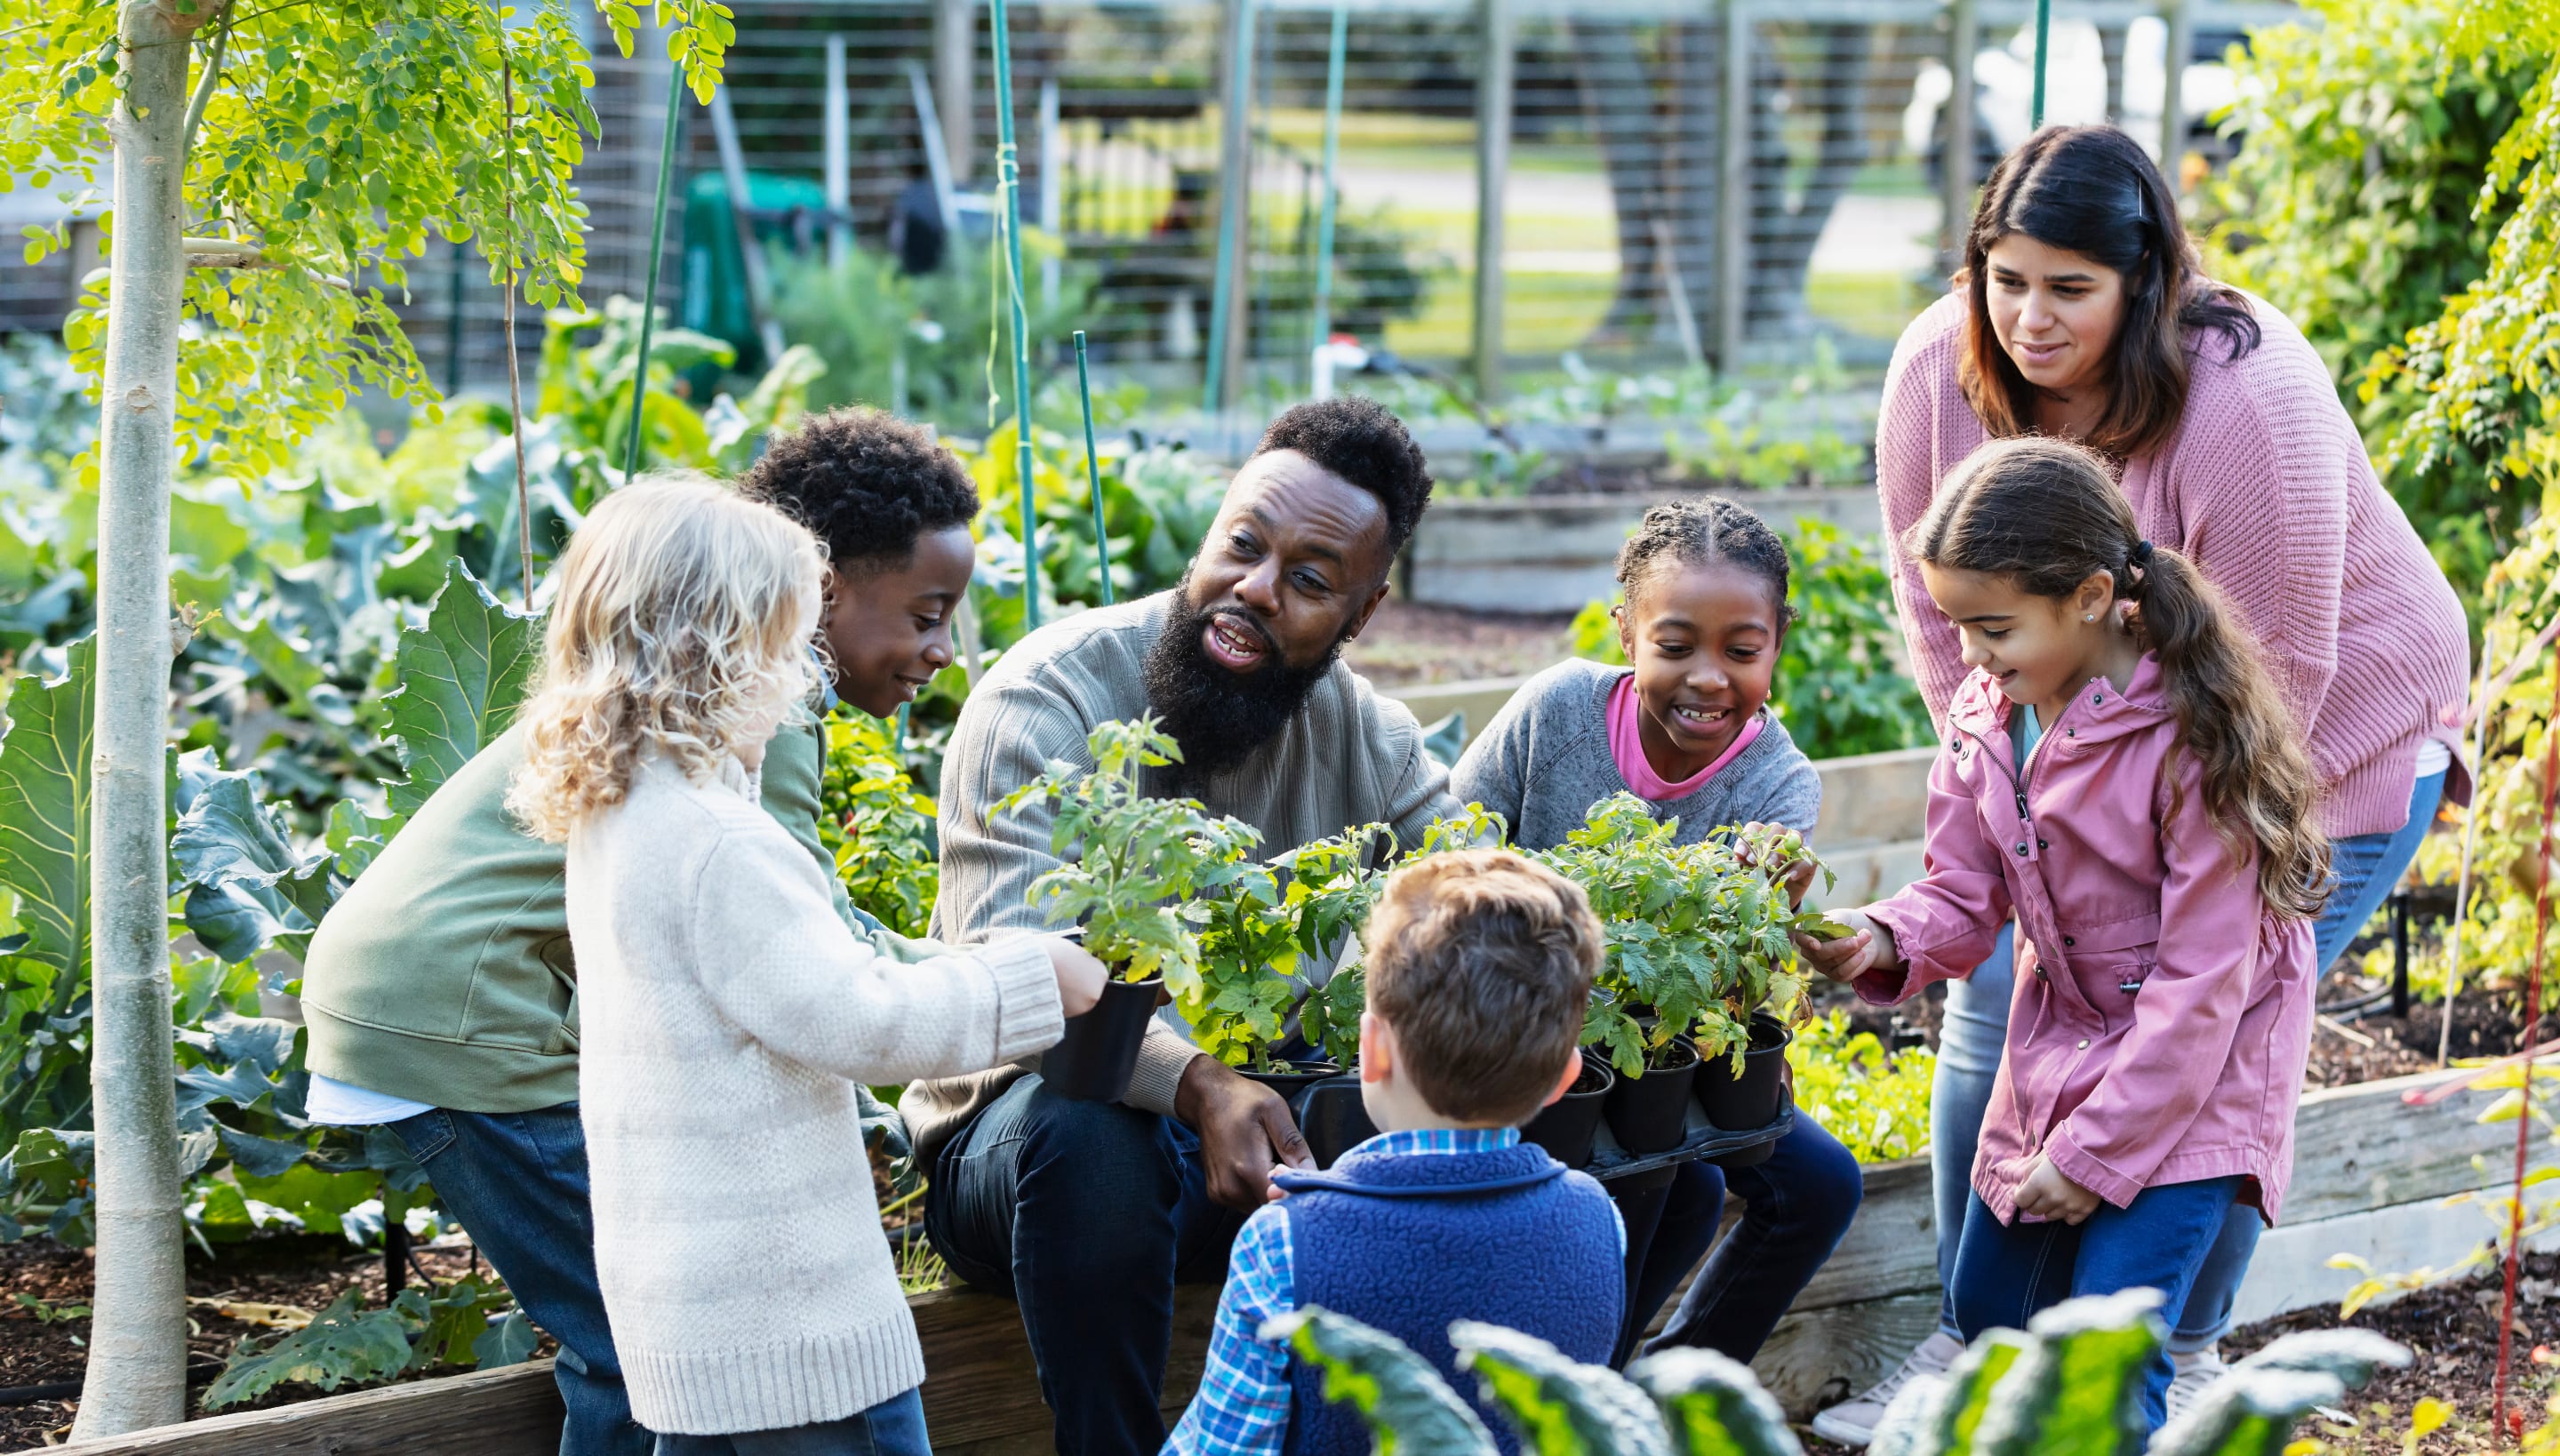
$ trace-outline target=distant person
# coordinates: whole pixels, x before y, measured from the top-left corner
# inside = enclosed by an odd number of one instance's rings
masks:
[[[1051,621],[1011,648],[968,697],[949,743],[939,798],[941,881],[933,933],[960,944],[1046,923],[1028,889],[1054,865],[1047,811],[999,812],[994,806],[1056,760],[1090,766],[1087,736],[1098,724],[1155,714],[1183,750],[1183,763],[1148,773],[1146,793],[1192,797],[1256,829],[1267,857],[1376,821],[1409,847],[1455,802],[1412,715],[1340,660],[1387,594],[1389,570],[1426,507],[1433,482],[1404,426],[1371,401],[1349,398],[1294,406],[1274,420],[1230,484],[1206,538],[1176,588]],[[1035,1064],[908,1086],[899,1103],[927,1172],[925,1229],[955,1275],[1018,1300],[1064,1456],[1153,1456],[1166,1439],[1160,1407],[1177,1281],[1215,1281],[1242,1216],[1265,1202],[1274,1166],[1309,1166],[1308,1148],[1281,1096],[1206,1054],[1161,1018],[1151,1024],[1127,1094],[1114,1104],[1053,1095]]]
[[[1235,1241],[1200,1387],[1165,1449],[1180,1456],[1366,1456],[1373,1443],[1360,1416],[1324,1396],[1324,1376],[1257,1333],[1267,1319],[1308,1304],[1346,1315],[1395,1337],[1435,1366],[1454,1389],[1473,1392],[1478,1382],[1458,1373],[1447,1327],[1456,1319],[1482,1320],[1533,1335],[1583,1364],[1606,1364],[1621,1325],[1618,1280],[1624,1232],[1601,1186],[1520,1139],[1520,1124],[1566,1092],[1579,1072],[1578,1041],[1605,937],[1580,887],[1507,849],[1438,854],[1392,873],[1362,937],[1367,986],[1360,1026],[1361,1100],[1380,1133],[1350,1149],[1328,1173],[1282,1172],[1275,1181],[1284,1198],[1249,1216]],[[1478,1402],[1507,1452],[1518,1448],[1505,1423]]]
[[[1877,477],[1889,543],[1911,530],[1956,468],[1985,441],[2035,433],[2079,441],[2106,458],[2150,540],[2180,552],[2226,594],[2239,621],[2265,651],[2271,673],[2309,742],[2338,881],[2316,930],[2316,964],[2332,965],[2401,878],[2442,801],[2469,802],[2470,780],[2450,719],[2467,702],[2468,634],[2462,609],[2444,575],[2380,482],[2322,362],[2291,322],[2268,304],[2204,277],[2168,185],[2137,141],[2109,126],[2047,126],[1990,174],[1968,233],[1957,286],[1906,328],[1888,373],[1877,430]],[[1976,976],[1949,985],[1933,1091],[1932,1147],[1942,1282],[1951,1275],[1964,1193],[2010,1007],[2013,937],[2002,937]],[[2216,1351],[2257,1239],[2257,1220],[2235,1213],[2170,1343],[2180,1371],[2169,1403],[2179,1409],[2223,1371]],[[1913,563],[1896,560],[1895,589],[1915,677],[1942,728],[1965,671],[1955,630],[1930,606]],[[1883,1384],[1816,1416],[1818,1434],[1862,1445],[1888,1399],[1915,1374],[1942,1371],[1956,1351],[1950,1307],[1938,1333]]]
[[[2175,1328],[2229,1216],[2274,1223],[2286,1191],[2313,1015],[2314,923],[2329,890],[2329,843],[2317,824],[2317,773],[2274,679],[2226,600],[2182,554],[2147,540],[2101,456],[2065,441],[2023,436],[1975,450],[1900,544],[1971,670],[1948,712],[1949,740],[1931,767],[1924,878],[1881,902],[1831,914],[1854,933],[1828,943],[1797,937],[1807,961],[1881,1006],[1973,974],[2013,915],[2022,975],[2002,1060],[1975,1158],[1951,1292],[1960,1339],[2015,1328],[2062,1299],[2150,1288]],[[2150,1427],[2162,1424],[2173,1365],[2162,1348],[2145,1371],[2141,1404]]]
[[[1653,507],[1618,556],[1617,632],[1629,669],[1571,659],[1544,670],[1518,692],[1465,753],[1453,774],[1453,796],[1503,814],[1522,850],[1560,846],[1600,799],[1632,791],[1662,819],[1677,819],[1680,843],[1697,843],[1720,828],[1770,823],[1810,834],[1821,807],[1822,777],[1766,704],[1789,622],[1790,560],[1784,544],[1757,515],[1731,502],[1705,498]],[[1862,1199],[1863,1178],[1853,1155],[1801,1110],[1791,1131],[1760,1165],[1726,1171],[1700,1160],[1678,1164],[1666,1188],[1630,1193],[1620,1200],[1631,1243],[1626,1324],[1617,1354],[1624,1360],[1663,1304],[1713,1246],[1671,1323],[1649,1349],[1698,1345],[1747,1364],[1844,1235]],[[1744,1201],[1744,1217],[1718,1242],[1727,1191]],[[1789,890],[1800,899],[1816,868],[1809,862]]]
[[[432,1180],[440,1207],[459,1220],[534,1323],[560,1343],[555,1374],[565,1407],[561,1456],[646,1456],[653,1438],[634,1422],[597,1280],[584,1135],[579,1120],[580,984],[570,941],[562,850],[529,835],[502,802],[528,746],[522,724],[498,737],[442,784],[323,918],[306,957],[303,999],[312,1079],[307,1116],[320,1123],[390,1126]],[[973,573],[977,491],[965,467],[927,431],[872,409],[837,409],[777,436],[738,488],[812,530],[834,566],[809,651],[824,653],[833,693],[859,710],[885,718],[952,659],[950,619]],[[824,753],[820,724],[809,718],[784,725],[765,747],[758,786],[764,809],[825,877],[838,914],[857,922],[817,832]],[[868,1161],[859,1155],[839,1176],[857,1179]]]

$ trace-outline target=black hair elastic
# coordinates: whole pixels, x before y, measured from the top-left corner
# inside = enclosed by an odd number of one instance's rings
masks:
[[[2154,544],[2146,540],[2140,540],[2129,556],[2129,566],[2146,568],[2152,564],[2155,554]]]

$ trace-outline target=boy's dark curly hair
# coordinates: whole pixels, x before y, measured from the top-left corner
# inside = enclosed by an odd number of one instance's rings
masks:
[[[797,430],[772,435],[764,454],[737,483],[741,494],[779,509],[818,536],[837,569],[857,571],[893,566],[910,559],[920,535],[969,525],[981,507],[975,483],[962,463],[926,429],[875,408],[851,405],[810,416]]]
[[[1389,558],[1400,554],[1428,504],[1433,483],[1423,454],[1396,416],[1372,401],[1355,396],[1296,404],[1271,422],[1255,448],[1255,456],[1281,450],[1295,451],[1342,479],[1378,497],[1386,513]]]

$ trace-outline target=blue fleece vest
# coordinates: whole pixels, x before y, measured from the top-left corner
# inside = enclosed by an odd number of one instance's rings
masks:
[[[1606,1364],[1619,1334],[1625,1277],[1612,1203],[1594,1179],[1565,1169],[1534,1144],[1494,1151],[1450,1154],[1350,1153],[1326,1174],[1283,1176],[1297,1298],[1388,1332],[1432,1363],[1461,1395],[1476,1400],[1479,1381],[1457,1371],[1446,1327],[1455,1319],[1481,1320],[1535,1335],[1581,1363]],[[1367,1456],[1373,1444],[1357,1412],[1324,1400],[1321,1374],[1304,1361],[1292,1361],[1292,1409],[1284,1449],[1289,1456]],[[1504,1418],[1478,1401],[1478,1409],[1508,1456],[1518,1447]]]

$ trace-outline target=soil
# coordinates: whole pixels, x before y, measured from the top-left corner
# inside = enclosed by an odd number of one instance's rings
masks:
[[[2430,1397],[2451,1403],[2455,1412],[2445,1426],[2417,1443],[2419,1456],[2443,1456],[2492,1449],[2492,1394],[2501,1277],[2494,1268],[2473,1278],[2419,1290],[2340,1322],[2329,1307],[2307,1310],[2235,1331],[2221,1347],[2225,1360],[2238,1360],[2285,1334],[2343,1326],[2372,1329],[2410,1348],[2414,1357],[2410,1368],[2381,1372],[2367,1388],[2349,1394],[2337,1408],[2353,1424],[2315,1417],[2297,1435],[2319,1439],[2332,1456],[2393,1456],[2402,1451],[2416,1401]],[[2520,1278],[2509,1401],[2510,1420],[2522,1419],[2504,1446],[2513,1450],[2515,1436],[2548,1420],[2545,1404],[2555,1387],[2555,1367],[2534,1362],[2538,1342],[2560,1339],[2560,1255],[2540,1254],[2525,1258]]]
[[[0,1384],[15,1389],[64,1383],[75,1387],[73,1394],[0,1407],[0,1451],[29,1450],[64,1441],[78,1407],[76,1387],[84,1373],[87,1317],[69,1313],[89,1305],[94,1285],[92,1254],[36,1237],[0,1247]],[[241,1337],[273,1338],[279,1330],[237,1315],[253,1313],[242,1305],[283,1305],[317,1313],[351,1285],[363,1287],[366,1306],[379,1307],[388,1301],[385,1263],[379,1253],[353,1253],[343,1238],[268,1238],[226,1248],[219,1263],[191,1255],[188,1267],[190,1419],[204,1415],[193,1406]],[[467,1247],[414,1249],[411,1280],[451,1280],[485,1268]],[[330,1393],[294,1384],[222,1412],[295,1403]],[[212,1307],[218,1303],[233,1307],[235,1315]]]
[[[1530,675],[1572,654],[1568,633],[1571,614],[1519,614],[1487,613],[1424,605],[1392,597],[1382,604],[1363,633],[1345,648],[1344,659],[1377,686],[1388,687]]]

